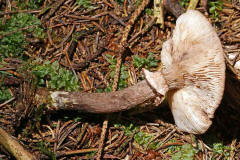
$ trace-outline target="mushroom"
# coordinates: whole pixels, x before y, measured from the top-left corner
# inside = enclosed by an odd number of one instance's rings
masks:
[[[143,72],[148,83],[156,92],[162,96],[167,96],[169,105],[173,115],[176,124],[180,130],[190,133],[197,134],[201,134],[205,133],[212,123],[212,119],[215,111],[219,105],[223,96],[225,80],[225,65],[223,51],[220,41],[215,30],[204,16],[199,11],[189,10],[178,18],[176,22],[176,26],[170,39],[164,42],[161,53],[161,59],[163,66],[161,70],[162,71],[150,72],[144,69]]]

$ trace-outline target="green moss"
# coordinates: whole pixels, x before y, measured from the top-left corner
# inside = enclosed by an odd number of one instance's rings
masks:
[[[97,153],[97,151],[92,151],[94,152],[88,153],[85,155],[89,158],[87,159],[94,159],[94,155],[95,157]]]
[[[41,142],[38,143],[38,146],[40,147],[38,147],[40,151],[42,151],[45,155],[50,156],[48,157],[52,160],[56,160],[56,154],[55,156],[54,152],[52,152],[50,148],[49,143],[41,141]]]
[[[135,5],[137,7],[141,4],[143,0],[136,0]]]
[[[218,154],[222,155],[226,158],[228,158],[230,155],[230,151],[235,150],[233,149],[229,146],[224,146],[223,143],[214,143],[212,147],[213,156],[214,156]]]
[[[23,66],[20,70],[20,72],[28,71],[33,74],[36,78],[36,85],[45,87],[52,89],[70,91],[76,91],[80,89],[80,84],[78,78],[74,76],[74,74],[70,71],[62,67],[61,68],[58,62],[56,62],[50,63],[50,61],[46,61],[42,63],[41,64],[40,60],[36,60],[31,63],[28,63]],[[47,81],[48,83],[45,82]]]
[[[123,5],[124,1],[125,0],[115,0],[118,4]]]
[[[150,133],[146,133],[146,132],[141,131],[137,133],[136,133],[134,137],[134,139],[138,144],[142,146],[146,149],[158,149],[156,148],[160,147],[161,143],[155,140],[153,142],[152,140],[154,137],[154,135]]]
[[[149,53],[148,57],[146,58],[142,58],[138,56],[140,55],[134,55],[133,58],[133,62],[132,62],[134,67],[138,68],[136,69],[146,68],[148,69],[153,67],[157,67],[158,65],[158,60],[154,57],[153,53]]]
[[[33,9],[31,10],[35,9],[39,9],[39,7],[43,4],[44,0],[27,0],[29,1],[21,0],[17,0],[18,6],[19,8],[24,9]]]
[[[153,15],[154,11],[153,13],[153,9],[149,8],[146,8],[145,10],[146,14],[151,15]]]
[[[128,86],[128,82],[127,81],[129,77],[129,72],[128,74],[127,66],[124,64],[122,64],[120,71],[120,75],[118,85],[118,89],[120,90],[127,87]],[[105,57],[105,59],[111,64],[109,65],[110,71],[110,79],[113,80],[115,75],[116,64],[117,62],[116,58],[115,58],[112,56],[107,54]],[[112,85],[109,86],[109,87],[104,90],[107,92],[111,92]]]
[[[180,3],[181,6],[185,8],[189,5],[190,0],[181,0]]]
[[[28,44],[27,39],[26,41],[25,35],[30,33],[33,37],[41,39],[45,37],[45,35],[42,28],[41,27],[41,21],[34,15],[26,13],[17,13],[19,14],[12,15],[11,18],[6,21],[6,23],[3,23],[1,18],[0,21],[0,35],[4,36],[0,40],[0,59],[4,58],[5,57],[22,57],[23,53],[23,52]]]
[[[172,160],[194,160],[194,156],[198,151],[197,149],[193,148],[194,147],[190,144],[184,144],[183,146],[177,147],[176,146],[176,150],[178,150],[177,152],[172,155]]]
[[[144,132],[145,131],[140,131],[140,127],[135,125],[131,123],[129,124],[114,124],[114,127],[117,128],[118,128],[124,131],[124,135],[129,136],[127,137],[132,137],[133,135],[133,138],[136,142],[137,143],[147,150],[148,149],[154,149],[158,148],[161,144],[161,143],[155,140],[153,142],[152,140],[154,136],[153,134]]]
[[[209,11],[211,16],[215,21],[219,21],[219,13],[223,8],[223,2],[221,1],[209,1],[208,3],[209,7]]]
[[[116,124],[114,124],[114,126],[115,128],[123,130],[125,135],[127,136],[131,136],[137,132],[139,131],[139,127],[135,126],[133,125],[135,124],[129,123],[131,124],[118,123]]]
[[[0,103],[1,103],[11,98],[12,98],[12,96],[7,89],[7,87],[1,87],[0,90]]]
[[[76,3],[81,6],[87,9],[92,8],[92,5],[91,0],[76,0]]]

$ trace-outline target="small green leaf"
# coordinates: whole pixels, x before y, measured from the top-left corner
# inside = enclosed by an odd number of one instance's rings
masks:
[[[2,35],[6,34],[7,35],[0,39],[0,59],[2,59],[5,57],[11,57],[9,56],[23,58],[23,53],[29,43],[26,39],[25,36],[27,34],[31,34],[33,37],[41,39],[45,37],[45,34],[41,26],[41,22],[35,15],[27,13],[19,13],[17,14],[13,14],[10,19],[9,19],[4,23],[0,23],[0,35]],[[8,34],[12,32],[14,34]],[[27,29],[22,29],[22,28],[26,28]]]
[[[12,98],[11,94],[9,92],[6,87],[1,87],[0,92],[0,103],[4,102],[5,101],[10,99],[11,98]]]
[[[222,154],[224,150],[224,147],[222,143],[214,143],[213,146],[213,152],[214,156],[216,154]]]
[[[87,9],[93,8],[92,7],[92,5],[91,0],[76,0],[77,4]]]
[[[197,149],[193,148],[194,147],[190,144],[184,144],[184,145],[179,148],[178,147],[179,151],[175,153],[172,157],[172,160],[194,160],[194,156],[198,151]]]

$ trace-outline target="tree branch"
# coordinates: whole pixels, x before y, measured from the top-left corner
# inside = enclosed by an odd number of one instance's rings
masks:
[[[18,141],[13,138],[5,131],[1,128],[0,129],[0,144],[4,146],[17,160],[32,160],[36,159],[31,153],[24,149],[22,145],[21,144],[20,145]]]

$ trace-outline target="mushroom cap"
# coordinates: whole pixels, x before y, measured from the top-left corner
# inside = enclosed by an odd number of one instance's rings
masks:
[[[207,19],[199,11],[189,10],[177,19],[176,24],[172,37],[163,44],[161,55],[161,59],[163,66],[161,72],[167,83],[169,90],[167,94],[169,103],[176,125],[183,131],[195,134],[202,134],[209,128],[212,122],[211,120],[214,116],[215,111],[219,105],[223,96],[225,80],[225,65],[223,52],[221,43],[214,28],[211,25]],[[148,82],[153,80],[147,80]]]

